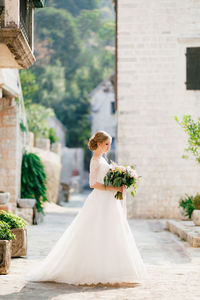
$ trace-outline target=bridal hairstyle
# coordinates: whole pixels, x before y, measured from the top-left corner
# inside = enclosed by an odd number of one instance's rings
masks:
[[[108,139],[112,140],[112,138],[107,132],[103,131],[98,131],[97,133],[92,136],[89,140],[88,145],[89,149],[92,151],[96,150],[98,146],[98,142],[101,143]]]

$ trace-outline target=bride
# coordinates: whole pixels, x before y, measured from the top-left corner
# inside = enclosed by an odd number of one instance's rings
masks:
[[[112,139],[110,135],[104,131],[100,131],[90,138],[88,145],[90,150],[95,152],[90,162],[90,186],[93,190],[86,199],[82,208],[47,256],[33,271],[27,274],[26,279],[32,281],[52,281],[78,285],[129,286],[141,283],[146,279],[147,272],[140,254],[138,250],[120,201],[114,197],[116,191],[124,192],[124,187],[117,188],[112,186],[105,187],[103,179],[110,167],[102,155],[110,149]]]

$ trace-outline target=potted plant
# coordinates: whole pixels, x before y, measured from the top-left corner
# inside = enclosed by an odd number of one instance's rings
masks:
[[[6,222],[11,230],[11,233],[15,235],[17,237],[16,238],[12,243],[12,247],[11,256],[13,257],[26,256],[27,250],[27,233],[26,224],[25,220],[18,216],[10,212],[6,212],[2,210],[0,212],[0,221],[2,221]]]
[[[194,208],[193,203],[193,198],[195,198],[191,195],[187,195],[186,193],[186,196],[181,198],[179,202],[179,205],[181,209],[181,213],[183,216],[189,218],[187,219],[191,219]]]
[[[8,274],[10,266],[11,258],[11,252],[12,240],[16,239],[15,238],[15,234],[11,233],[10,227],[6,222],[2,221],[0,221],[0,274]]]
[[[36,154],[32,153],[28,153],[25,151],[23,155],[22,163],[21,184],[21,199],[35,199],[36,203],[33,209],[34,213],[34,218],[33,223],[36,224],[40,223],[42,221],[44,214],[44,202],[48,201],[46,193],[47,189],[46,186],[47,180],[46,175],[43,164],[42,163],[40,159]]]
[[[0,205],[4,205],[7,204],[10,198],[10,193],[9,192],[1,191],[0,192]]]
[[[193,205],[194,209],[192,213],[192,219],[193,221],[196,226],[200,226],[200,194],[196,194],[196,195],[193,199]]]

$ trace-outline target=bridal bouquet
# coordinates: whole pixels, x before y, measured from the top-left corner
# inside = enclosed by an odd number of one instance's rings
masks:
[[[138,176],[135,170],[135,166],[129,166],[125,165],[123,166],[119,166],[115,163],[111,161],[111,167],[107,173],[104,178],[104,185],[105,187],[109,185],[111,185],[115,187],[120,187],[124,185],[128,188],[131,188],[130,194],[134,197],[135,196],[137,183],[138,183],[141,176]],[[115,195],[115,198],[122,200],[123,198],[122,192],[118,191]]]

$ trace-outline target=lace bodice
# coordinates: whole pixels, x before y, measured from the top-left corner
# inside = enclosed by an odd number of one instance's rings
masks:
[[[97,182],[102,183],[103,185],[104,181],[104,177],[109,169],[110,167],[110,166],[107,162],[103,157],[94,157],[94,155],[91,159],[90,164],[90,171],[89,180],[90,186],[92,186]]]

